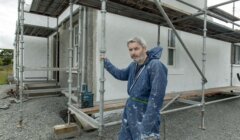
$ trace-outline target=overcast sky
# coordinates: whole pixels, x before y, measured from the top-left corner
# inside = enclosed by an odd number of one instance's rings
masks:
[[[18,0],[0,0],[0,20],[1,18],[0,27],[0,48],[13,48],[13,44],[15,35],[15,31],[17,16],[17,6]],[[214,5],[214,4],[223,2],[229,0],[208,0],[208,6]],[[222,9],[226,10],[226,11],[231,13],[232,11],[232,4],[228,4],[228,5],[220,7]],[[236,2],[236,16],[240,17],[240,2]],[[30,4],[31,2],[31,0],[26,0],[26,4]]]
[[[0,0],[0,20],[1,18],[0,27],[0,48],[13,48],[14,33],[16,20],[17,16],[17,0]]]
[[[15,36],[15,31],[17,16],[17,10],[18,0],[0,0],[0,20],[1,18],[0,27],[0,48],[13,48],[13,44]],[[26,0],[26,4],[30,4],[31,2],[31,0]]]

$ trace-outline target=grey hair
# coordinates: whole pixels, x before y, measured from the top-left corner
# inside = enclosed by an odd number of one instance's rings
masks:
[[[131,43],[137,43],[142,46],[142,47],[147,48],[147,44],[145,40],[141,37],[134,37],[130,39],[127,41],[127,46]]]

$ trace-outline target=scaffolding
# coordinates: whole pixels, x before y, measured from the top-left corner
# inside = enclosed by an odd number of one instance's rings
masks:
[[[58,27],[59,27],[57,18],[57,27],[53,28],[49,27],[49,17],[47,17],[47,27],[32,25],[24,23],[24,13],[28,13],[24,8],[25,1],[23,0],[18,0],[18,18],[16,26],[16,31],[15,44],[14,42],[15,48],[15,72],[16,90],[19,94],[20,106],[19,113],[20,111],[20,117],[18,127],[22,127],[23,115],[23,99],[24,97],[29,98],[39,98],[35,96],[44,96],[48,95],[50,98],[49,93],[55,93],[51,96],[55,96],[59,93],[68,89],[69,88],[63,88],[59,87],[57,76],[56,75],[54,80],[50,80],[49,77],[49,73],[51,72],[68,71],[70,67],[50,67],[49,63],[50,59],[49,36],[53,35],[55,32],[57,37],[56,42],[57,46],[58,44]],[[47,59],[47,66],[45,67],[28,67],[24,66],[24,35],[31,36],[47,38],[47,55],[46,57]],[[24,80],[24,72],[28,72],[26,71],[45,71],[46,73],[46,79],[40,80]],[[71,68],[71,70],[77,70],[77,68]],[[30,94],[33,97],[29,97]],[[30,87],[32,88],[34,89],[30,89]],[[56,56],[59,55],[58,53]],[[45,87],[42,89],[40,88]]]
[[[29,12],[53,17],[57,17],[57,42],[59,41],[58,17],[69,5],[69,17],[65,19],[69,21],[69,33],[70,37],[69,41],[68,58],[69,66],[66,68],[50,68],[48,63],[48,68],[28,68],[23,66],[23,61],[24,37],[25,28],[34,26],[24,24],[24,0],[19,0],[16,39],[16,67],[17,75],[16,73],[17,88],[19,88],[20,100],[21,100],[20,107],[20,118],[19,125],[22,126],[23,114],[23,106],[22,101],[24,92],[29,93],[24,90],[23,72],[28,70],[45,71],[68,71],[68,89],[60,89],[68,98],[68,123],[70,123],[70,114],[74,114],[80,119],[86,121],[90,126],[99,130],[99,136],[102,137],[104,127],[115,125],[121,123],[121,121],[112,122],[105,124],[103,120],[104,114],[104,97],[105,87],[104,62],[102,58],[100,61],[100,88],[99,92],[100,96],[100,100],[99,113],[100,117],[99,122],[88,115],[81,110],[80,105],[83,91],[82,86],[85,82],[84,76],[85,72],[84,68],[86,56],[85,57],[86,37],[86,7],[89,7],[101,10],[101,42],[100,53],[99,55],[104,57],[106,52],[106,15],[107,11],[117,14],[156,24],[158,25],[158,40],[157,44],[160,44],[160,26],[166,26],[171,28],[188,56],[194,65],[202,79],[201,98],[201,102],[183,99],[180,98],[181,94],[176,96],[163,107],[160,112],[163,115],[178,111],[197,107],[201,107],[201,129],[205,131],[205,105],[207,105],[223,101],[240,98],[240,95],[236,95],[228,98],[207,102],[205,100],[205,87],[208,79],[205,77],[206,65],[206,41],[207,37],[211,37],[217,39],[229,42],[233,44],[240,42],[240,31],[234,30],[234,26],[240,26],[240,25],[234,22],[239,20],[239,18],[235,17],[235,9],[234,2],[239,0],[231,0],[208,7],[207,4],[207,0],[204,0],[204,7],[203,9],[181,0],[175,0],[181,3],[198,10],[198,12],[193,14],[188,14],[174,10],[158,0],[151,0],[141,1],[139,6],[137,2],[133,0],[128,0],[133,4],[129,4],[127,1],[115,0],[86,0],[88,1],[80,0],[70,0],[69,3],[65,1],[58,3],[55,0],[51,1],[46,1],[42,6],[43,0],[33,0],[33,4]],[[178,33],[177,29],[189,32],[203,36],[202,59],[202,69],[198,66],[181,37]],[[74,69],[72,65],[73,41],[73,16],[78,12],[78,22],[79,26],[78,39],[79,40],[77,56],[78,60],[82,59],[82,63],[78,62],[77,88],[72,88],[72,72]],[[208,16],[213,17],[232,24],[232,29],[227,28],[207,20]],[[229,3],[233,3],[233,16],[217,8],[218,7]],[[189,106],[174,109],[166,110],[174,101],[177,101],[189,104]],[[47,10],[39,10],[41,6],[44,7],[47,5],[57,11],[53,12]],[[55,32],[56,30],[49,31],[47,27],[48,33],[41,36],[48,36]],[[74,13],[73,8],[73,4],[81,5]],[[187,25],[196,25],[196,28],[183,26],[182,25],[187,23]],[[232,85],[232,64],[231,66],[231,87]],[[80,48],[82,48],[82,58],[80,58]],[[204,18],[196,18],[202,14]],[[55,7],[51,7],[54,2],[56,3]],[[39,36],[32,32],[29,34]],[[73,94],[73,91],[77,91],[77,94]],[[180,18],[176,18],[177,14]],[[198,29],[202,26],[202,30]],[[49,51],[47,55],[49,59]],[[193,22],[186,22],[191,20]]]

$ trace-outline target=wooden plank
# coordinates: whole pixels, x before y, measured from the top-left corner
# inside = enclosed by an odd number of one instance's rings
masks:
[[[170,100],[176,96],[178,94],[183,94],[180,97],[184,99],[189,99],[189,98],[201,96],[201,90],[193,90],[191,91],[187,91],[175,93],[170,93],[166,94],[165,98],[163,99],[166,101]],[[230,92],[232,90],[240,90],[240,87],[231,87],[227,86],[229,87],[222,87],[206,89],[205,94],[205,96],[210,96],[223,93],[224,92]],[[105,103],[104,107],[104,111],[110,111],[118,109],[121,109],[125,107],[125,101],[127,100],[119,99],[121,100],[116,100]],[[81,109],[81,111],[87,114],[91,114],[98,113],[99,111],[99,105],[96,105],[96,106],[89,108]]]
[[[80,130],[78,125],[75,123],[71,123],[69,124],[65,124],[57,125],[53,127],[54,133],[56,139],[64,139],[66,138],[78,136],[80,134]]]
[[[121,109],[125,107],[125,102],[119,102],[121,103],[117,103],[105,104],[104,107],[104,111],[109,111],[119,109]],[[87,114],[93,114],[99,112],[99,105],[96,105],[96,106],[89,108],[81,109],[81,111]]]
[[[27,90],[24,91],[24,94],[32,94],[45,93],[58,92],[60,92],[66,88],[53,88],[51,89],[41,89]]]
[[[229,87],[222,87],[214,88],[206,89],[205,92],[205,96],[212,96],[217,94],[221,94],[223,92],[227,92],[227,91],[231,92],[229,91],[236,89],[240,89],[240,87],[233,87],[227,86]],[[202,92],[201,90],[194,90],[190,91],[186,91],[182,93],[181,98],[189,99],[190,98],[194,97],[201,96]]]
[[[61,95],[60,92],[51,92],[47,93],[38,93],[30,94],[32,93],[28,94],[24,94],[27,95],[28,98],[34,97],[32,98],[36,97],[35,98],[39,97],[43,97],[47,96],[45,97],[52,96],[60,96]]]

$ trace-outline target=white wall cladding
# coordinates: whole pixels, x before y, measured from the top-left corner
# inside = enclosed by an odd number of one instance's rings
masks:
[[[27,67],[32,67],[36,68],[41,67],[46,67],[47,65],[47,40],[46,38],[42,38],[29,36],[24,36],[25,43],[24,44],[24,66]],[[47,75],[46,71],[25,71],[24,73],[24,77],[25,79],[30,77],[36,79],[38,79],[38,77],[46,77]]]
[[[114,64],[119,68],[123,68],[127,67],[132,60],[129,56],[127,48],[126,43],[128,39],[134,36],[141,36],[146,39],[148,43],[149,49],[157,45],[157,25],[152,24],[136,20],[121,16],[108,13],[107,16],[106,44],[107,50],[107,56],[111,61]],[[231,44],[221,41],[214,39],[207,38],[207,53],[206,72],[206,76],[209,81],[206,86],[208,88],[224,86],[230,86],[230,54]],[[169,73],[168,78],[168,84],[167,91],[168,93],[175,92],[190,90],[201,89],[201,78],[196,69],[190,60],[187,55],[178,41],[176,43],[176,66],[168,66]],[[202,48],[203,40],[202,36],[194,35],[196,34],[187,33],[182,31],[178,31],[188,48],[193,57],[196,61],[200,68],[202,67]],[[124,98],[128,97],[126,88],[127,82],[119,81],[115,79],[106,71],[106,90],[105,99],[113,99]],[[161,27],[161,34],[160,36],[161,44],[164,49],[161,60],[166,66],[167,60],[167,52],[168,28],[164,27]],[[101,38],[100,37],[100,14],[98,11],[98,22],[97,47],[99,48]],[[99,90],[99,64],[97,60],[97,87]],[[96,54],[98,58],[99,53],[97,48]],[[97,100],[99,100],[99,92],[97,95]]]
[[[24,14],[25,21],[24,19],[24,24],[28,24],[38,26],[48,27],[52,28],[56,28],[57,24],[57,19],[52,17],[43,16],[41,15],[28,13],[24,13],[25,15]]]

